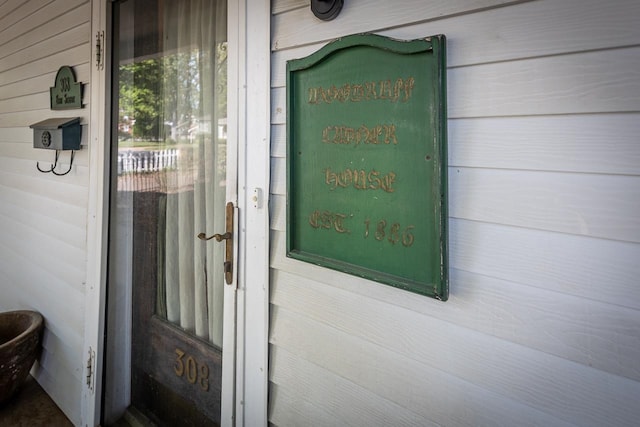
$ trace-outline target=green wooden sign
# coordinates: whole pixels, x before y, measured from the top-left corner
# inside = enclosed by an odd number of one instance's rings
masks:
[[[441,35],[412,41],[399,41],[376,35],[363,34],[344,37],[329,44],[306,58],[289,61],[287,65],[287,127],[288,149],[287,178],[287,256],[444,300],[448,299],[446,181],[447,172],[446,127],[445,37]]]
[[[78,109],[82,108],[82,83],[77,82],[72,68],[68,66],[63,66],[57,71],[55,82],[53,87],[50,87],[50,108],[53,110],[57,110]]]

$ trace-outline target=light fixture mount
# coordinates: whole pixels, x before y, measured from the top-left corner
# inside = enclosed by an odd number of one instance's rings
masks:
[[[324,21],[332,20],[338,16],[343,6],[344,0],[311,0],[311,9],[314,15],[318,18]]]

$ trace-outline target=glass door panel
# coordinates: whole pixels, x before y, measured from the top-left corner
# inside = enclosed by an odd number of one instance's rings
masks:
[[[114,127],[114,185],[111,227],[112,260],[117,260],[114,276],[128,282],[132,290],[133,311],[132,350],[132,403],[159,424],[192,423],[199,425],[219,422],[222,336],[223,332],[224,246],[205,242],[197,238],[198,233],[224,229],[227,178],[226,99],[226,2],[206,0],[127,0],[116,4],[114,10],[116,57],[114,61],[114,111],[118,111]]]

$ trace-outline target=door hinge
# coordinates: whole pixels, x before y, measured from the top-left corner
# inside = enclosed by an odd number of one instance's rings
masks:
[[[88,353],[86,368],[86,384],[89,389],[93,392],[95,383],[95,352],[90,346]]]
[[[95,49],[96,55],[96,66],[98,70],[104,70],[104,31],[98,31],[96,34],[96,51]]]

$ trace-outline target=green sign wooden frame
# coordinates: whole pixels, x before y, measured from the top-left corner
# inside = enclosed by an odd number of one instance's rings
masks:
[[[446,100],[446,70],[445,37],[441,35],[410,41],[401,41],[370,34],[359,34],[338,39],[305,58],[287,61],[287,256],[443,300],[448,299]]]

